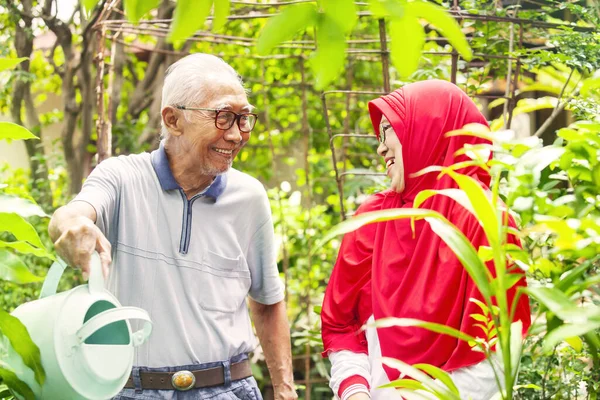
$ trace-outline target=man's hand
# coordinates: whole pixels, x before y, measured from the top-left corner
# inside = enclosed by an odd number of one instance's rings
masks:
[[[109,242],[94,222],[96,214],[92,206],[83,202],[74,202],[57,210],[53,216],[49,226],[49,233],[54,242],[56,251],[62,259],[70,265],[82,269],[84,279],[88,278],[91,265],[91,257],[95,250],[99,253],[104,277],[108,277],[109,266],[111,262],[111,246]]]
[[[349,397],[348,396],[348,400],[370,400],[371,398],[369,395],[363,392],[359,392],[354,394]]]

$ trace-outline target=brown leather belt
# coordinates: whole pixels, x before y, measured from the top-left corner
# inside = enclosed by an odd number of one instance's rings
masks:
[[[222,385],[225,383],[224,374],[224,366],[200,370],[172,372],[140,372],[141,382],[141,388],[151,390],[178,390],[182,391],[197,388],[202,388]],[[247,359],[236,363],[232,363],[230,367],[231,379],[232,381],[246,378],[252,376],[250,363]],[[124,388],[134,389],[133,377],[130,376]]]

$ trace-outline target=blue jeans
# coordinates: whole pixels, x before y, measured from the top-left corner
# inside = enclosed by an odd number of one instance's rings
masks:
[[[181,370],[198,370],[224,366],[225,382],[223,385],[204,388],[192,389],[187,391],[167,390],[152,390],[130,389],[124,389],[112,400],[222,400],[263,400],[254,377],[231,381],[230,368],[230,363],[237,362],[247,358],[247,354],[241,354],[228,361],[160,368],[134,367],[132,372],[134,379],[134,384],[139,385],[139,375],[140,371],[147,372],[173,372]]]

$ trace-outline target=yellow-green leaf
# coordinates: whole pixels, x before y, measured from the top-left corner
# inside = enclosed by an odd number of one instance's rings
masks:
[[[124,10],[128,20],[133,23],[137,23],[144,15],[154,8],[158,7],[159,0],[124,0]],[[95,3],[95,0],[86,0],[90,3]],[[176,2],[179,6],[180,1]],[[91,8],[88,9],[91,10]]]
[[[54,256],[44,248],[40,248],[33,246],[27,242],[23,241],[18,241],[8,242],[0,240],[0,248],[11,248],[22,254],[30,254],[34,255],[38,257],[45,257],[50,259],[55,260]]]
[[[472,52],[470,47],[456,20],[441,7],[428,2],[420,1],[408,2],[406,5],[410,12],[419,18],[423,18],[435,26],[439,30],[441,34],[447,38],[450,43],[462,57],[468,61],[472,59]]]
[[[346,42],[344,33],[338,25],[332,21],[328,15],[322,15],[318,22],[317,29],[317,49],[310,61],[310,65],[315,75],[316,82],[314,87],[318,90],[322,90],[331,82],[338,77],[344,65],[345,57]]]
[[[566,344],[567,342],[576,352],[581,352],[583,348],[583,342],[580,337],[576,336],[568,338],[565,339]]]
[[[221,29],[225,24],[230,13],[230,0],[214,0],[214,16],[212,29],[217,30]]]
[[[0,231],[7,231],[13,234],[17,240],[26,241],[39,248],[45,248],[32,225],[16,213],[10,213],[0,212]]]
[[[10,281],[19,284],[26,284],[40,281],[44,279],[31,273],[23,261],[17,256],[5,250],[0,249],[0,280]]]
[[[20,320],[0,309],[0,332],[9,340],[12,347],[22,358],[25,365],[29,367],[34,373],[36,381],[41,385],[45,383],[46,375],[41,360],[41,354],[39,349],[36,344],[32,340],[26,327],[22,324]]]
[[[22,126],[11,122],[0,122],[0,140],[18,140],[39,139],[38,137]]]
[[[341,30],[345,33],[351,32],[355,25],[357,20],[357,13],[356,6],[353,0],[328,0],[321,3],[321,5],[324,12],[329,18],[329,22],[335,22]]]
[[[266,55],[270,53],[272,49],[283,42],[290,40],[300,31],[316,24],[318,14],[316,6],[311,3],[305,3],[285,7],[281,13],[274,17],[270,18],[262,30],[256,44],[257,53],[260,55]]]
[[[422,49],[425,42],[425,35],[424,30],[416,17],[413,14],[406,12],[403,18],[390,21],[390,31],[391,41],[390,45],[391,51],[391,59],[394,66],[398,71],[401,77],[406,78],[416,71],[419,64]]]
[[[0,71],[11,69],[15,67],[23,61],[28,59],[27,57],[17,58],[6,58],[0,57]]]
[[[204,26],[206,19],[210,12],[212,4],[212,0],[181,0],[177,1],[172,24],[168,37],[169,42],[176,42],[187,39],[202,27]]]
[[[21,396],[26,400],[35,400],[35,396],[33,392],[26,383],[20,380],[16,374],[12,371],[8,369],[0,367],[0,375],[1,381],[11,388],[13,392]]]

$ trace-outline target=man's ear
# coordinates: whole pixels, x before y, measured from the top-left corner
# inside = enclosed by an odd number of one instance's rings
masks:
[[[180,136],[183,132],[183,128],[182,124],[183,116],[182,111],[175,108],[171,106],[166,106],[161,112],[163,123],[166,128],[172,136]]]

